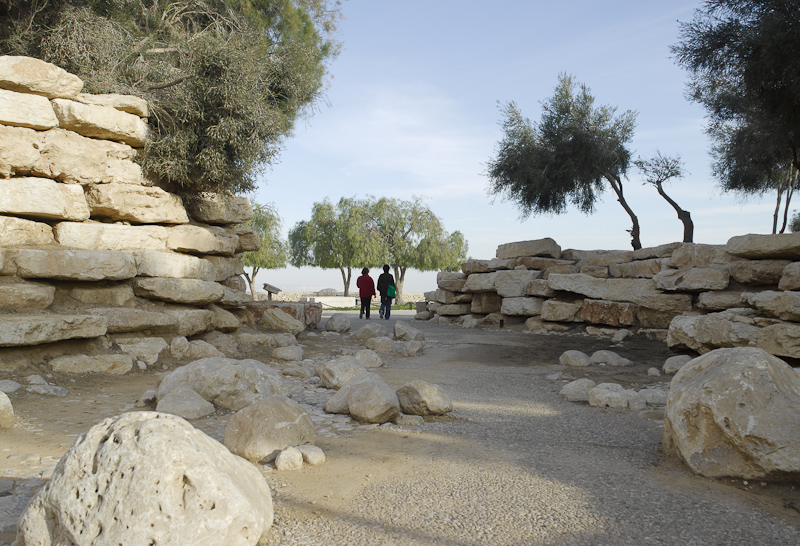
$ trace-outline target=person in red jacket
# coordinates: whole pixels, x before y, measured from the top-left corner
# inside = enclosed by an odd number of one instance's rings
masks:
[[[362,268],[362,275],[357,280],[357,285],[359,292],[361,302],[360,317],[362,320],[366,313],[366,319],[370,319],[370,309],[372,297],[376,295],[375,287],[373,279],[369,275],[369,268]]]

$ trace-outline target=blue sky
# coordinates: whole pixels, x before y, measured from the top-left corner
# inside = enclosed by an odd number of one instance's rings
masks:
[[[332,76],[324,103],[318,104],[311,116],[298,124],[278,163],[263,174],[254,200],[275,203],[287,230],[310,215],[312,204],[327,197],[336,202],[342,196],[424,197],[449,231],[461,230],[468,242],[470,258],[492,259],[499,243],[552,236],[564,249],[629,249],[629,219],[608,190],[592,216],[572,210],[561,216],[542,216],[521,220],[515,204],[487,194],[488,180],[483,174],[501,136],[498,102],[514,100],[531,121],[540,119],[540,102],[551,96],[560,72],[567,72],[591,88],[597,103],[639,112],[632,148],[635,156],[655,153],[680,154],[689,174],[666,188],[671,197],[693,214],[696,242],[720,244],[742,233],[769,233],[775,196],[743,203],[736,196],[721,194],[711,175],[703,109],[685,99],[686,74],[670,59],[669,46],[677,41],[679,21],[688,21],[699,2],[610,1],[564,0],[559,2],[444,0],[345,0],[339,35],[344,48],[330,68]],[[652,246],[682,239],[682,227],[673,209],[632,170],[624,194],[640,220],[642,245]],[[289,268],[258,273],[258,285],[266,281],[287,291],[343,288],[339,271]],[[415,292],[435,289],[435,273],[408,272],[405,291]]]

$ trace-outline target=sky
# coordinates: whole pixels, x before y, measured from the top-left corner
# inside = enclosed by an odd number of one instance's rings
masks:
[[[532,122],[541,118],[541,102],[551,97],[560,73],[569,73],[592,90],[596,103],[638,112],[636,131],[631,146],[635,158],[659,152],[682,157],[687,175],[665,186],[667,193],[693,216],[696,243],[723,244],[734,235],[771,232],[774,195],[745,202],[735,195],[721,193],[712,175],[704,109],[685,98],[687,74],[671,60],[669,46],[678,42],[679,21],[689,21],[700,2],[637,0],[562,0],[554,3],[529,0],[404,0],[345,0],[342,5],[344,17],[336,38],[342,42],[341,54],[329,65],[331,76],[324,98],[304,120],[299,121],[277,164],[266,169],[252,198],[258,203],[274,203],[283,220],[284,234],[299,221],[309,219],[313,203],[329,198],[334,204],[342,197],[387,196],[406,200],[420,195],[449,231],[462,231],[469,245],[469,258],[492,259],[499,244],[551,236],[564,249],[630,249],[630,219],[608,189],[590,216],[570,208],[565,214],[522,218],[516,204],[489,194],[486,167],[502,137],[499,104],[513,100]],[[682,226],[674,210],[632,169],[624,186],[625,196],[640,221],[643,247],[682,240]],[[259,272],[257,285],[267,282],[289,292],[344,288],[340,271],[290,267]],[[436,290],[436,273],[408,270],[405,292]]]

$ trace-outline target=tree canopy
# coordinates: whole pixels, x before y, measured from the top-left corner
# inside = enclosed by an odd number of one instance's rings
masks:
[[[501,106],[503,137],[497,147],[496,156],[488,162],[487,176],[490,180],[490,193],[504,196],[517,203],[524,219],[532,214],[563,214],[571,204],[586,214],[593,212],[597,200],[608,183],[633,223],[630,231],[633,249],[641,248],[638,219],[629,206],[623,195],[623,181],[631,162],[631,153],[628,147],[634,132],[636,113],[629,110],[617,116],[615,107],[594,105],[595,99],[586,85],[577,83],[571,75],[561,74],[553,96],[543,102],[541,119],[537,124],[524,117],[515,103],[511,102]]]
[[[6,0],[0,4],[0,53],[33,56],[55,64],[83,78],[87,92],[132,94],[145,98],[151,106],[150,126],[152,131],[141,160],[146,173],[173,184],[188,194],[196,191],[239,192],[253,190],[258,172],[275,160],[296,119],[309,111],[324,90],[328,62],[336,53],[339,45],[331,38],[340,15],[337,0]]]
[[[779,205],[782,192],[790,193],[784,182],[786,172],[800,167],[800,3],[786,0],[707,0],[695,12],[692,21],[681,23],[680,41],[671,48],[677,63],[689,72],[688,97],[705,107],[709,121],[707,131],[714,142],[711,153],[714,160],[713,171],[722,189],[743,194],[761,194],[768,190],[777,189]]]
[[[252,203],[253,209],[253,217],[244,226],[253,230],[260,242],[261,246],[259,250],[243,253],[241,260],[245,266],[251,267],[252,274],[245,273],[254,299],[257,300],[256,276],[261,269],[279,269],[285,267],[288,261],[289,251],[288,244],[281,236],[282,221],[274,204],[264,204]]]
[[[645,177],[645,183],[652,185],[676,212],[679,219],[683,224],[684,228],[683,235],[683,242],[693,242],[694,225],[689,211],[683,209],[665,191],[663,185],[671,179],[684,177],[683,162],[679,156],[665,156],[657,152],[649,158],[639,158],[633,162]]]

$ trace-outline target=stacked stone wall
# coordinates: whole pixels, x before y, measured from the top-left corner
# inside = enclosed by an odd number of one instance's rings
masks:
[[[32,58],[0,56],[0,368],[50,362],[65,354],[116,355],[115,366],[130,369],[137,357],[119,349],[122,345],[147,336],[160,336],[167,341],[176,336],[193,336],[217,330],[231,332],[246,321],[245,305],[252,299],[245,292],[240,253],[260,248],[254,232],[236,227],[252,217],[252,209],[247,198],[199,194],[190,204],[148,180],[135,160],[147,138],[148,103],[134,96],[81,94],[82,80],[53,65]]]
[[[773,235],[745,235],[731,238],[726,245],[674,243],[632,251],[562,249],[552,238],[499,245],[494,259],[467,261],[460,272],[438,274],[438,290],[426,293],[427,306],[417,317],[472,327],[490,324],[524,322],[530,330],[565,331],[583,327],[591,333],[612,334],[623,328],[665,341],[673,348],[693,350],[700,353],[723,347],[755,346],[781,357],[800,358],[800,233]]]

